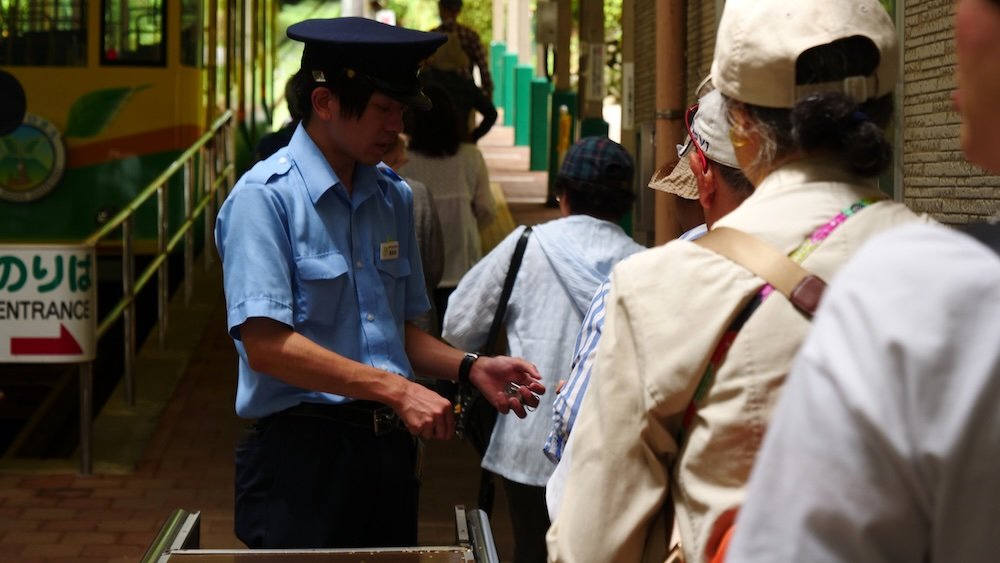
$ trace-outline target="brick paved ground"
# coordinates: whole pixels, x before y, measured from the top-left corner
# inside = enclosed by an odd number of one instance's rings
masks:
[[[219,292],[208,326],[133,473],[83,476],[72,473],[38,474],[0,474],[0,562],[61,562],[138,561],[168,515],[176,508],[201,511],[201,546],[205,548],[242,548],[232,533],[232,472],[233,446],[243,423],[233,414],[235,353],[225,330],[223,301]],[[465,444],[436,442],[428,445],[422,494],[420,540],[423,545],[451,544],[453,536],[452,506],[457,503],[474,504],[478,470],[476,459]],[[527,147],[512,147],[512,130],[498,126],[480,143],[491,169],[506,194],[516,195],[511,207],[515,221],[535,223],[555,217],[556,211],[543,206],[546,174],[527,172]],[[500,556],[511,555],[510,528],[500,490],[493,522]]]

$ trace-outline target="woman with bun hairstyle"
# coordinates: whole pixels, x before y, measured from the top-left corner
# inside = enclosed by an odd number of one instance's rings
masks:
[[[574,451],[561,510],[547,535],[552,561],[664,561],[670,555],[693,563],[722,557],[746,491],[746,484],[790,366],[812,323],[810,308],[795,304],[750,270],[710,248],[728,229],[742,232],[796,262],[814,276],[828,282],[868,238],[892,226],[922,220],[904,206],[888,200],[878,188],[877,177],[890,165],[891,147],[883,131],[892,117],[892,95],[897,73],[897,33],[879,0],[728,0],[725,5],[716,41],[710,81],[725,99],[732,141],[740,167],[755,186],[755,192],[696,242],[675,241],[624,260],[613,271],[605,329],[589,389],[574,429]]]

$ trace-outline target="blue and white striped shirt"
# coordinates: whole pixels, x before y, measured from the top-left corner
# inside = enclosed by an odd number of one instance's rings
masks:
[[[610,288],[610,277],[598,289],[585,316],[575,344],[570,376],[555,398],[553,409],[553,427],[543,447],[546,456],[554,463],[558,463],[561,458],[570,433],[576,421],[583,398],[589,383],[607,311],[606,301]],[[701,224],[678,237],[682,240],[692,241],[707,233],[707,225]]]

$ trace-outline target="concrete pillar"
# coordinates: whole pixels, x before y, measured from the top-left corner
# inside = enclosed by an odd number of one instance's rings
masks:
[[[506,22],[505,37],[507,48],[507,53],[518,53],[519,49],[520,36],[524,31],[518,26],[519,20],[519,16],[518,12],[521,7],[521,0],[507,0]]]
[[[634,75],[636,19],[635,14],[635,0],[623,0],[622,9],[622,72],[621,111],[621,143],[633,156],[637,155],[637,134],[634,116],[635,100]],[[644,186],[646,181],[642,181],[639,186]]]
[[[604,77],[603,73],[605,57],[604,14],[602,2],[591,1],[580,3],[580,28],[579,32],[580,50],[580,60],[579,64],[580,74],[579,84],[580,102],[580,117],[585,120],[593,118],[602,119],[604,84]]]
[[[505,31],[505,16],[506,0],[493,0],[492,5],[492,35],[493,41],[500,42],[506,42]]]
[[[519,64],[533,65],[532,56],[536,52],[534,38],[533,36],[534,32],[532,22],[532,4],[531,0],[510,0],[509,2],[518,4],[517,16],[517,25],[521,31],[518,36],[515,48],[519,55]]]
[[[571,0],[556,0],[558,4],[558,22],[555,64],[555,91],[568,91],[570,87],[570,42],[573,26],[571,7]]]
[[[676,140],[682,138],[684,111],[684,76],[685,14],[683,0],[657,0],[656,69],[656,95],[655,170],[677,161],[675,146]],[[670,194],[657,191],[654,216],[655,244],[660,245],[679,236],[681,231],[677,207]]]
[[[341,16],[345,17],[350,16],[365,16],[365,4],[363,0],[341,0]]]

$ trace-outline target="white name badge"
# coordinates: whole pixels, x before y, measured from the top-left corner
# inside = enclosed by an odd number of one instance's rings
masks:
[[[398,258],[399,254],[399,241],[391,241],[389,242],[385,242],[380,244],[380,256],[381,260],[394,260]]]

